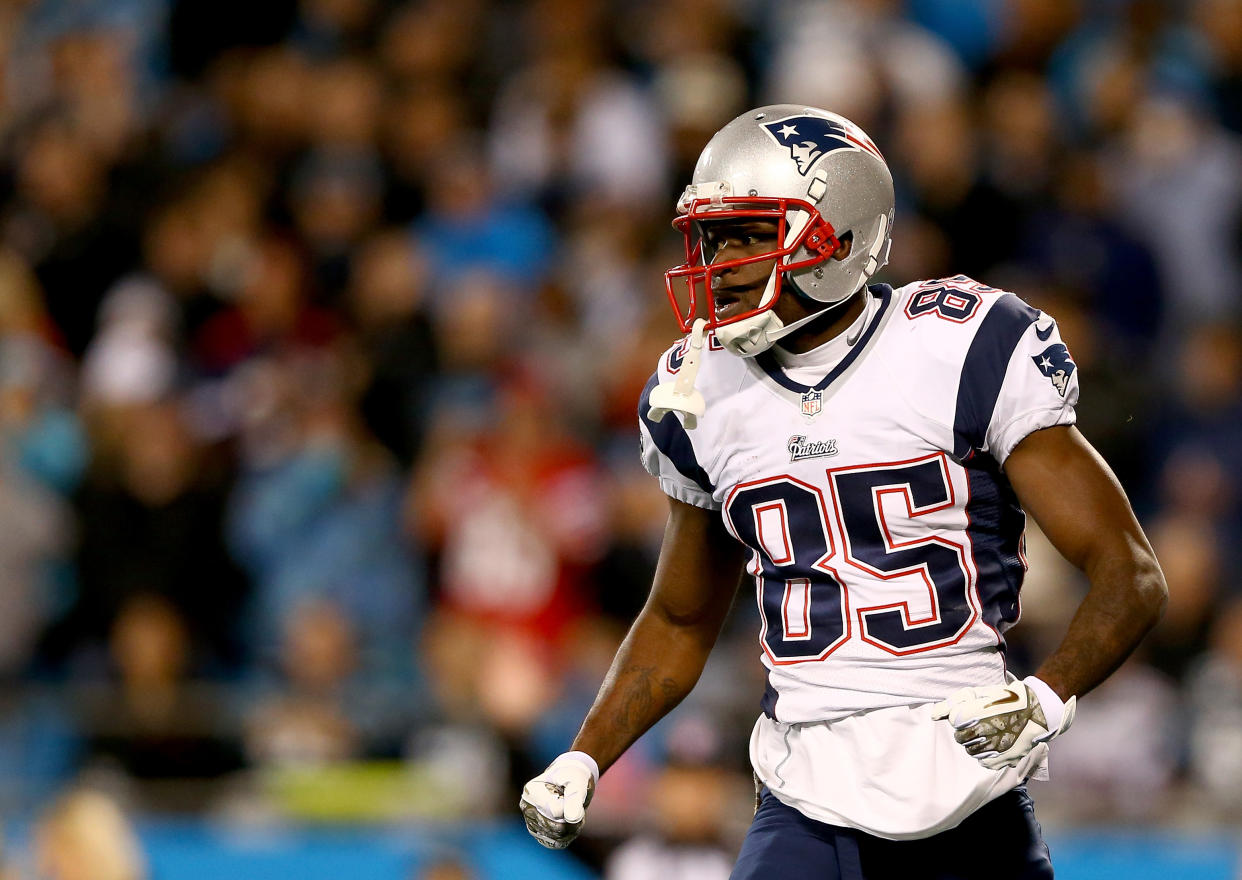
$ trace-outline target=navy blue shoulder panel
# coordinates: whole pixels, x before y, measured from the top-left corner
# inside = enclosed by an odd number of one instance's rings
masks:
[[[996,302],[983,319],[966,354],[959,379],[954,425],[954,455],[959,459],[966,459],[973,449],[982,448],[1010,359],[1017,344],[1028,327],[1038,319],[1040,313],[1013,294],[1006,293]]]
[[[658,422],[652,421],[648,416],[650,394],[659,382],[658,372],[652,375],[640,396],[638,408],[639,419],[645,424],[657,447],[673,464],[681,474],[692,480],[705,492],[712,493],[715,488],[708,475],[698,463],[691,441],[683,426],[675,414],[668,413]]]

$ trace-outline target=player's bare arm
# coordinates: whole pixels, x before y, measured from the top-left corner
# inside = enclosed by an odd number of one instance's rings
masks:
[[[727,615],[743,571],[743,548],[725,531],[718,512],[697,507],[669,498],[670,514],[650,596],[625,639],[572,747],[592,755],[604,771],[642,734],[680,702],[695,685]]]
[[[1061,646],[1043,662],[1036,675],[1064,699],[1090,691],[1116,669],[1160,618],[1167,601],[1167,589],[1161,569],[1121,487],[1111,470],[1075,427],[1056,427],[1032,433],[1016,446],[1004,467],[1024,509],[1033,517],[1055,548],[1088,577],[1091,588],[1076,612]]]
[[[679,703],[696,684],[731,606],[743,569],[743,548],[726,532],[718,513],[669,498],[670,512],[651,593],[622,644],[570,751],[524,789],[522,808],[529,829],[546,847],[561,848],[576,838],[597,774],[608,768],[638,738]],[[596,762],[585,774],[581,766]]]
[[[1077,698],[1094,688],[1120,666],[1161,616],[1168,597],[1161,569],[1121,487],[1103,459],[1073,426],[1059,426],[1033,432],[1019,442],[1004,464],[1006,472],[1023,508],[1032,516],[1058,551],[1089,577],[1089,591],[1075,613],[1063,642],[1032,677],[996,687],[963,689],[936,707],[936,717],[948,720],[955,727],[955,739],[987,767],[994,769],[1019,763],[1031,750],[1066,730],[1072,722]]]

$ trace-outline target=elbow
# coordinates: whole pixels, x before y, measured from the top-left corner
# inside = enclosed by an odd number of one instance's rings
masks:
[[[1167,583],[1158,561],[1150,551],[1143,555],[1139,562],[1134,581],[1140,605],[1147,613],[1147,630],[1153,629],[1163,616],[1168,605],[1169,595]]]
[[[1125,544],[1113,543],[1099,553],[1083,568],[1092,584],[1092,589],[1100,589],[1102,599],[1112,604],[1140,634],[1145,634],[1156,626],[1163,616],[1168,605],[1169,593],[1165,576],[1155,555],[1145,541],[1130,541]]]
[[[710,609],[698,607],[675,607],[650,600],[639,616],[639,621],[646,621],[649,626],[659,628],[668,639],[677,641],[690,640],[696,642],[706,642],[708,651],[712,645],[723,621],[721,617],[711,613]]]

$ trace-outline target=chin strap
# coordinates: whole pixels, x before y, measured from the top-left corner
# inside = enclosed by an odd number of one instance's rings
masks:
[[[828,305],[820,310],[767,333],[768,340],[773,344],[794,331],[810,323],[845,310],[853,300],[859,290],[855,291],[843,299]]]
[[[702,317],[694,321],[689,339],[689,345],[680,370],[675,380],[662,383],[652,390],[649,399],[648,419],[659,423],[670,411],[683,413],[685,429],[690,430],[697,428],[697,419],[705,413],[705,402],[703,396],[694,386],[699,368],[706,335],[706,321]]]

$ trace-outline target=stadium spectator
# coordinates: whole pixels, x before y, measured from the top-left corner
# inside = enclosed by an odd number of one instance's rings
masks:
[[[148,872],[139,842],[127,818],[113,799],[103,793],[87,789],[77,789],[64,794],[42,817],[36,830],[38,871],[49,880],[145,880]]]

